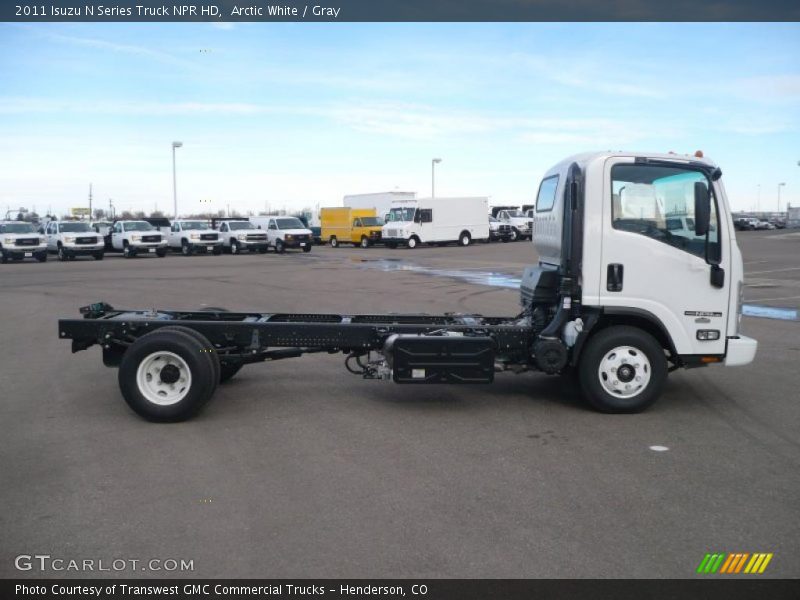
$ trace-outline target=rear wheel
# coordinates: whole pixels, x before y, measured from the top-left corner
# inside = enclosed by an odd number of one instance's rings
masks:
[[[460,245],[465,247],[470,245],[471,241],[471,237],[469,233],[470,232],[465,231],[461,233],[459,237],[459,241]]]
[[[330,241],[330,245],[333,249],[334,248],[338,247],[338,241],[336,237],[337,236],[331,236]]]
[[[222,383],[227,381],[236,375],[244,365],[240,363],[229,363],[219,359],[218,363],[219,367],[219,382]],[[200,310],[203,312],[221,312],[225,313],[230,312],[228,309],[219,307],[205,307]],[[197,333],[190,329],[179,327],[174,327],[177,329],[187,329],[192,333]],[[203,335],[197,334],[204,339]]]
[[[580,382],[584,395],[593,407],[602,412],[611,413],[634,413],[644,410],[658,399],[665,383],[668,369],[664,351],[658,341],[645,331],[631,326],[614,326],[602,330],[589,339],[578,366]]]
[[[150,421],[173,422],[185,420],[195,415],[213,395],[218,382],[218,371],[212,367],[217,358],[208,352],[208,347],[195,337],[180,329],[164,328],[141,337],[129,347],[123,356],[119,370],[119,383],[124,399],[137,414]]]
[[[396,242],[386,242],[386,246],[391,249],[396,249],[398,245]]]
[[[8,262],[8,256],[5,252],[5,251],[0,250],[0,263],[5,264]]]

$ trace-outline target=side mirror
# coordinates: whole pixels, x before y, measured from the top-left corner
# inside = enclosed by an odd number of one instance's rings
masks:
[[[422,221],[421,215],[420,211],[416,211],[414,215],[414,217],[413,221],[416,223],[421,223]]]
[[[698,236],[704,236],[708,233],[710,218],[710,199],[708,187],[704,182],[695,182],[694,187],[694,202],[695,224],[695,234]]]

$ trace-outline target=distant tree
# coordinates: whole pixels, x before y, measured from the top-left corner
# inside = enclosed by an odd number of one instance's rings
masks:
[[[98,209],[94,209],[94,219],[98,220],[102,220],[105,218],[106,214],[105,210],[101,208],[96,208]]]
[[[129,211],[127,210],[123,210],[118,217],[118,219],[123,220],[132,220],[135,218],[133,214]]]
[[[155,210],[150,213],[150,217],[153,218],[162,218],[165,216],[162,210]]]
[[[21,211],[17,214],[16,220],[20,221],[24,221],[26,217],[26,213]]]
[[[136,219],[141,219],[145,218],[146,215],[145,215],[144,211],[136,211],[134,214]]]

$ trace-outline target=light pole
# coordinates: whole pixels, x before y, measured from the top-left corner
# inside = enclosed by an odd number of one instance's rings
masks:
[[[432,192],[431,197],[434,198],[435,196],[435,165],[442,162],[442,158],[433,158],[431,162],[431,168],[432,174],[431,172],[432,184]]]
[[[760,200],[761,184],[757,184],[757,199],[756,212],[760,211]]]
[[[173,141],[172,144],[173,171],[173,188],[174,210],[174,218],[178,218],[177,199],[176,176],[176,167],[175,152],[176,148],[182,147],[182,142],[178,141]]]
[[[777,198],[778,196],[778,211],[776,212],[780,213],[780,200],[781,188],[787,184],[783,182],[778,184],[778,188],[777,189],[778,193]]]

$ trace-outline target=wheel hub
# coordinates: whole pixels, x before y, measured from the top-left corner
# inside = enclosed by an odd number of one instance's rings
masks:
[[[174,384],[179,380],[180,376],[180,369],[172,364],[166,364],[161,370],[159,374],[160,379],[162,383],[169,384]]]
[[[146,356],[139,364],[136,378],[138,390],[146,400],[154,404],[165,406],[179,403],[188,393],[192,384],[192,378],[191,371],[186,361],[180,355],[166,351],[159,351]]]
[[[602,386],[609,394],[623,398],[632,398],[643,392],[650,382],[652,371],[650,362],[646,355],[640,349],[630,346],[620,346],[612,349],[605,354],[598,368],[598,377]]]

